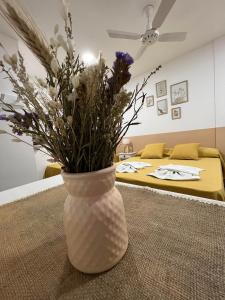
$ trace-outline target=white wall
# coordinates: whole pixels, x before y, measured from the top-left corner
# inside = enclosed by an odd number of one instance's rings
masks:
[[[27,71],[30,76],[45,77],[46,77],[46,73],[44,67],[40,64],[38,60],[25,44],[20,40],[19,39],[18,46],[19,50],[24,58],[25,68],[26,66]]]
[[[225,36],[221,38],[214,41],[215,64],[215,96],[216,116],[216,126],[219,127],[224,127],[225,125]]]
[[[0,33],[0,41],[2,44],[6,49],[8,53],[8,54],[12,54],[16,52],[18,49],[18,44],[16,40],[9,37]],[[4,76],[4,74],[0,73],[0,93],[7,93],[12,90],[12,86],[8,80],[3,80]],[[0,46],[0,58],[1,60],[4,53],[2,48]],[[10,94],[12,93],[11,91]]]
[[[51,158],[51,157],[40,151],[36,150],[35,151],[35,158],[37,173],[38,179],[43,179],[46,167],[50,162],[47,160]],[[45,151],[44,148],[43,150]]]
[[[38,180],[38,176],[37,172],[34,152],[33,148],[25,144],[12,142],[12,137],[5,135],[0,134],[0,191],[34,181]],[[0,33],[0,38],[1,42],[7,50],[9,54],[15,53],[18,49],[18,45],[17,41],[6,36]],[[12,94],[12,87],[7,80],[3,79],[3,75],[1,75],[0,80],[0,93]],[[5,121],[0,121],[0,128],[11,132],[11,129]],[[21,138],[30,143],[32,143],[31,138],[22,136],[24,137]],[[0,48],[0,59],[2,58],[3,52]]]
[[[162,69],[154,76],[150,80],[145,89],[146,95],[154,95],[155,99],[155,104],[152,108],[144,106],[139,116],[140,125],[136,126],[130,128],[127,135],[132,136],[160,133],[182,131],[209,128],[219,127],[225,126],[225,37],[222,37],[201,48],[197,49],[162,66]],[[184,80],[188,80],[189,102],[175,106],[171,106],[170,99],[170,85]],[[167,96],[156,99],[155,83],[162,80],[167,80]],[[159,116],[157,115],[156,106],[156,101],[167,98],[169,109],[168,114]],[[181,106],[182,114],[182,119],[172,120],[171,115],[171,108]],[[135,86],[138,82],[142,82],[143,78],[146,74],[133,79],[127,86],[128,90],[133,90]]]

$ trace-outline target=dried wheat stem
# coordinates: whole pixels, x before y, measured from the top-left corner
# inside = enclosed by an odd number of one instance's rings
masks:
[[[0,0],[0,13],[8,23],[25,43],[28,47],[36,56],[49,74],[50,74],[51,76],[52,72],[50,64],[52,59],[52,55],[50,51],[49,45],[46,39],[27,11],[26,13],[23,7],[17,2],[13,0]]]

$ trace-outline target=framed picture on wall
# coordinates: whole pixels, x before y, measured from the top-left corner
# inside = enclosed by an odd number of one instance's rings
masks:
[[[181,107],[175,107],[177,108],[172,108],[171,111],[172,120],[181,119]]]
[[[183,81],[170,86],[171,101],[171,105],[177,105],[183,103],[188,102],[188,81],[186,80],[187,81]]]
[[[156,84],[156,94],[157,98],[159,98],[167,95],[167,84],[166,80],[162,80],[164,81],[161,81],[157,83]]]
[[[154,97],[152,94],[151,96],[147,96],[146,99],[146,106],[149,107],[154,106]]]
[[[158,100],[157,103],[157,111],[158,115],[163,115],[168,113],[168,103],[167,99],[162,99],[164,100]]]

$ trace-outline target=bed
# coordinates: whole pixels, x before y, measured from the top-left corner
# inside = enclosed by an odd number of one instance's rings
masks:
[[[60,174],[61,172],[61,167],[62,167],[59,163],[55,162],[56,163],[52,163],[47,166],[45,170],[44,177],[44,179],[47,178],[55,176]]]
[[[204,197],[217,200],[225,201],[225,196],[223,178],[223,174],[221,162],[221,158],[200,158],[197,160],[176,160],[167,158],[157,159],[142,159],[139,157],[133,157],[126,160],[126,162],[131,161],[140,161],[150,163],[152,166],[138,171],[137,173],[116,173],[116,180],[122,182],[144,186],[148,186],[153,188],[197,196]],[[161,165],[171,164],[185,165],[189,166],[198,167],[204,169],[201,173],[201,179],[197,181],[179,181],[163,180],[155,178],[150,176],[145,175],[152,172]]]
[[[143,159],[137,156],[127,159],[126,162],[133,161],[140,161],[150,163],[152,166],[138,171],[137,173],[116,173],[116,180],[120,182],[128,183],[142,186],[146,186],[158,189],[181,193],[196,196],[205,197],[211,199],[225,201],[224,178],[225,163],[223,158],[218,149],[214,148],[204,148],[206,151],[204,155],[200,156],[198,160],[181,160],[169,159],[168,155],[161,159]],[[201,173],[201,179],[197,181],[179,181],[163,180],[145,175],[157,169],[161,165],[166,165],[169,164],[174,164],[191,166],[205,169]],[[47,166],[44,177],[46,178],[60,174],[61,170],[61,166],[57,163],[54,163]],[[206,153],[209,153],[213,157],[207,157]],[[124,161],[117,163],[118,164],[123,163]],[[212,152],[213,149],[213,156]]]

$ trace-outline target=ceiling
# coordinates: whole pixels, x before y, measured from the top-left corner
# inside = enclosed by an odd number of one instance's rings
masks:
[[[80,53],[87,51],[91,51],[97,56],[100,50],[106,59],[108,64],[111,65],[113,61],[115,51],[120,50],[129,52],[134,57],[140,45],[140,41],[114,39],[110,39],[106,33],[106,29],[113,29],[126,31],[143,33],[145,30],[145,24],[146,20],[143,14],[143,7],[152,1],[156,8],[159,4],[159,0],[71,0],[71,10],[73,17],[73,25],[75,40]],[[160,33],[179,31],[186,31],[188,34],[185,42],[177,43],[157,43],[147,49],[143,56],[133,65],[132,70],[133,77],[150,70],[159,64],[163,64],[191,50],[199,47],[225,34],[225,0],[177,0],[163,25],[160,29]],[[36,1],[28,0],[20,0],[28,9],[40,27],[49,38],[52,34],[55,23],[61,24],[63,29],[63,23],[60,18],[59,0]],[[16,37],[4,20],[0,19],[0,32]]]

